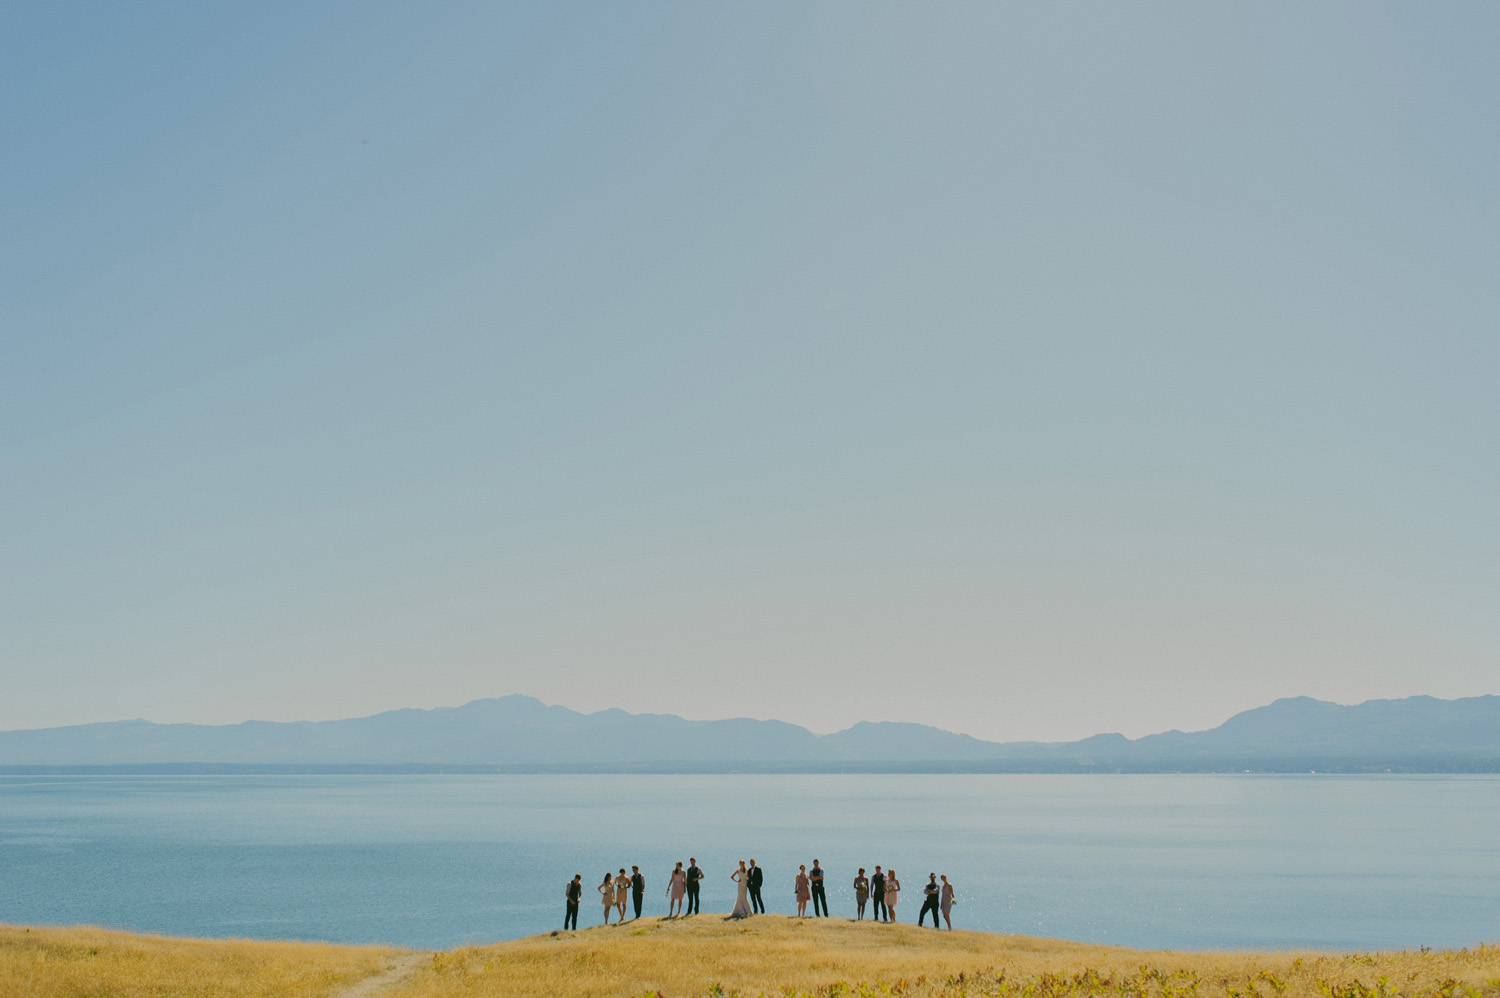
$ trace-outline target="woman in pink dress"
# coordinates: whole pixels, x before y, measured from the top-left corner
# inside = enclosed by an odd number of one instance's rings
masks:
[[[896,922],[895,914],[900,890],[900,884],[896,877],[895,871],[892,869],[887,872],[885,884],[885,903],[887,910],[887,921]]]
[[[615,879],[616,901],[619,916],[617,921],[622,923],[625,919],[626,908],[631,894],[631,879],[622,866]]]
[[[795,894],[797,905],[797,917],[805,917],[805,910],[810,897],[810,880],[806,872],[805,864],[799,866],[799,871],[795,880]]]
[[[611,874],[607,870],[603,880],[598,889],[602,896],[604,923],[607,926],[611,909],[615,902],[615,891]]]
[[[682,862],[678,861],[669,881],[668,895],[670,899],[669,910],[669,917],[680,915],[686,886],[686,874]]]

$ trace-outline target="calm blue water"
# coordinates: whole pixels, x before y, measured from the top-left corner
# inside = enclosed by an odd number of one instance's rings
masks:
[[[854,867],[895,866],[906,888],[899,920],[915,921],[927,872],[946,873],[959,887],[954,926],[1135,946],[1177,948],[1380,948],[1465,945],[1500,939],[1500,777],[1492,776],[923,775],[707,776],[422,776],[0,777],[0,922],[94,924],[174,934],[377,941],[432,948],[522,936],[561,927],[563,882],[581,871],[589,897],[605,870],[638,863],[647,875],[646,914],[666,914],[663,892],[673,861],[695,855],[708,874],[702,901],[704,914],[730,909],[734,861],[754,856],[766,869],[769,910],[793,914],[792,879],[798,863],[824,860],[834,915],[851,916]],[[582,925],[600,922],[599,906],[584,903]]]

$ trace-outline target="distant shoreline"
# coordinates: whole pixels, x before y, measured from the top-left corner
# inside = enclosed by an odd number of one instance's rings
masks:
[[[0,776],[133,775],[901,775],[1299,775],[1475,775],[1500,774],[1500,759],[1412,759],[1375,762],[1317,758],[1293,758],[1282,760],[1210,760],[1191,767],[1178,762],[1116,764],[1111,762],[1090,763],[1071,760],[1028,760],[900,762],[750,762],[735,764],[708,762],[696,766],[679,762],[646,763],[466,764],[422,763],[385,764],[247,763],[76,764],[68,765],[0,765]]]
[[[1500,774],[1500,694],[1443,701],[1425,696],[1344,706],[1307,697],[1286,698],[1237,714],[1214,729],[1198,732],[1168,731],[1133,739],[1107,732],[1072,742],[991,742],[922,724],[868,720],[823,736],[788,722],[743,718],[697,721],[666,714],[631,714],[616,708],[586,714],[517,693],[451,707],[395,710],[360,718],[289,722],[247,721],[231,725],[161,724],[140,719],[28,730],[0,731],[0,775],[219,773],[422,774],[954,774],[1359,773]]]

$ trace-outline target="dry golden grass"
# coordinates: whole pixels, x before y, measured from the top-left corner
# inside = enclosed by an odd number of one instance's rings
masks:
[[[1475,950],[1374,954],[1150,952],[1039,939],[829,919],[801,920],[772,915],[735,922],[712,916],[673,920],[651,919],[434,954],[409,982],[390,990],[390,998],[433,998],[503,996],[519,998],[637,998],[658,993],[671,998],[730,995],[819,996],[909,995],[936,998],[1337,998],[1500,998],[1500,947],[1482,947]]]
[[[0,925],[0,996],[7,998],[193,998],[327,998],[384,969],[400,951],[390,948],[231,940],[195,940],[136,935],[93,928],[26,928]]]
[[[690,998],[730,995],[823,998],[905,995],[914,998],[1500,998],[1500,946],[1453,951],[1352,954],[1296,953],[1185,953],[1139,951],[1050,940],[828,919],[801,920],[772,915],[736,922],[712,915],[685,919],[651,919],[429,955],[388,948],[321,944],[170,939],[87,928],[53,929],[0,926],[0,996],[6,998],[335,998],[342,995],[370,998],[639,998],[644,995]],[[373,975],[417,961],[413,977],[389,983]]]

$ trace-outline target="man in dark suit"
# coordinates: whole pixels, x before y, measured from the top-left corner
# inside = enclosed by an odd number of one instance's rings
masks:
[[[638,866],[632,865],[631,887],[632,891],[632,898],[635,918],[639,919],[642,913],[643,899],[645,887],[645,878],[640,872]]]
[[[940,889],[936,881],[936,874],[932,872],[929,876],[929,882],[924,888],[924,903],[919,916],[919,926],[923,924],[924,918],[929,910],[932,914],[934,928],[939,928],[938,920],[939,912],[939,899]]]
[[[696,864],[696,859],[690,857],[690,864],[686,873],[686,880],[687,914],[695,914],[699,912],[700,882],[703,878],[703,872]]]
[[[757,866],[755,859],[750,859],[749,864],[749,870],[748,889],[753,911],[757,913],[765,913],[765,907],[761,895],[761,890],[764,879],[763,870]]]
[[[871,889],[871,896],[873,903],[873,916],[876,921],[883,921],[887,919],[888,915],[885,903],[885,878],[881,866],[877,865],[870,881]]]
[[[575,874],[573,880],[566,886],[565,893],[567,904],[564,930],[571,929],[576,930],[580,900],[582,895],[581,884],[581,874]]]
[[[828,916],[828,908],[824,884],[824,870],[819,866],[820,861],[815,858],[809,874],[811,886],[811,899],[813,903],[815,916]]]

